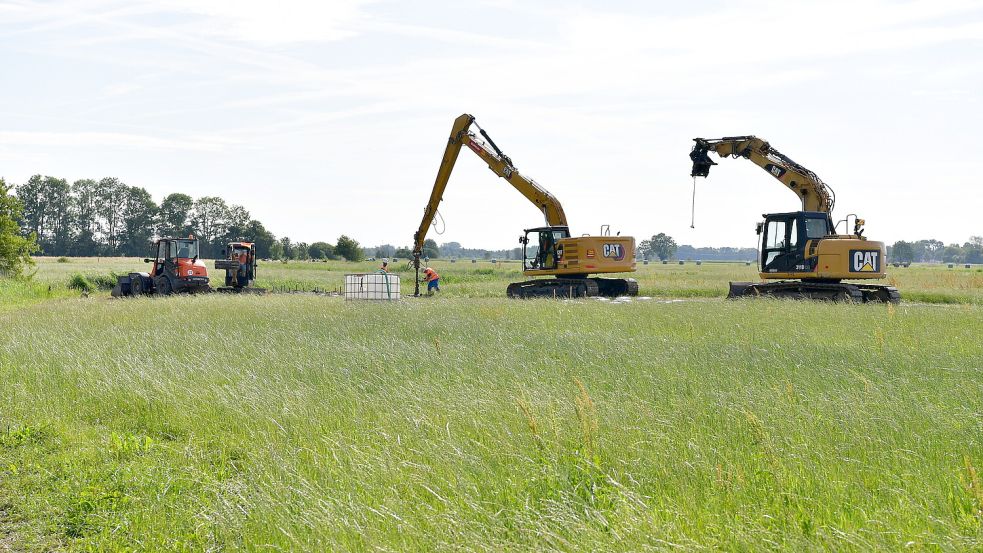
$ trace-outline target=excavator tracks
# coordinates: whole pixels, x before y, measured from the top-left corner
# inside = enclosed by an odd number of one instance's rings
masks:
[[[566,298],[634,296],[638,294],[638,283],[633,279],[581,278],[562,278],[558,279],[537,279],[509,284],[506,295],[511,298]]]
[[[828,282],[780,281],[778,282],[731,282],[728,297],[732,299],[747,297],[768,297],[792,299],[805,299],[843,302],[866,303],[874,302],[893,303],[900,303],[901,297],[896,287],[870,284],[840,283]]]

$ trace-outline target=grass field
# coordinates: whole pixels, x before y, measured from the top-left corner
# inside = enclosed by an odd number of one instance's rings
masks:
[[[665,298],[721,298],[727,295],[729,281],[758,281],[757,268],[740,263],[664,264],[655,262],[648,265],[639,264],[638,271],[631,276],[639,281],[641,295]],[[886,283],[899,287],[905,300],[928,303],[956,304],[965,303],[983,305],[983,267],[949,269],[938,265],[915,265],[908,268],[889,268]],[[346,273],[375,271],[379,267],[377,262],[352,263],[334,261],[326,263],[312,262],[260,263],[257,285],[290,290],[341,290]],[[493,263],[484,261],[473,264],[468,261],[450,262],[436,259],[432,264],[440,274],[446,296],[501,298],[508,282],[524,280],[518,262]],[[72,274],[80,274],[95,277],[146,269],[147,265],[137,258],[74,258],[63,264],[52,258],[39,258],[34,279],[37,297],[63,296]],[[411,286],[413,273],[404,259],[393,268],[403,277],[404,286]],[[220,273],[213,271],[213,279]]]
[[[596,301],[510,301],[501,297],[515,266],[435,264],[445,280],[441,297],[364,305],[328,296],[281,294],[263,297],[216,295],[111,301],[103,290],[82,298],[66,284],[75,273],[95,276],[138,268],[133,260],[42,260],[31,282],[0,281],[0,317],[0,550],[597,550],[692,549],[981,550],[983,538],[983,272],[918,266],[890,271],[907,301],[899,306],[722,300],[728,280],[755,278],[745,265],[640,266],[641,293],[656,299],[619,303]],[[295,263],[260,267],[267,285],[337,288],[342,273],[373,269],[375,265]]]

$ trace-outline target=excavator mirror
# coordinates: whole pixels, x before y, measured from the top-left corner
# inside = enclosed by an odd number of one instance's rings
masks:
[[[764,223],[760,222],[759,222],[757,223],[756,224],[756,234],[761,235],[763,231]]]
[[[149,263],[153,262],[153,260],[149,258],[144,258],[143,261],[145,263]]]

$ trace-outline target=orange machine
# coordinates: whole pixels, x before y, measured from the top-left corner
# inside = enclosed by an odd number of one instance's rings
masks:
[[[215,260],[215,268],[225,271],[224,287],[218,287],[219,292],[265,292],[265,289],[256,288],[253,286],[257,273],[257,260],[255,243],[238,241],[228,243],[226,247],[222,252],[223,258]]]
[[[169,295],[173,293],[193,293],[210,291],[208,274],[205,264],[199,257],[199,244],[197,239],[192,235],[187,238],[163,238],[154,242],[151,251],[153,257],[144,258],[144,263],[153,263],[150,273],[135,272],[119,277],[117,284],[112,291],[112,297],[136,296],[150,294]]]
[[[473,116],[464,114],[455,119],[421,224],[414,235],[413,264],[419,274],[420,260],[428,229],[432,224],[452,172],[463,146],[476,154],[497,175],[506,181],[536,207],[544,218],[547,226],[526,229],[520,239],[523,249],[523,275],[534,277],[547,277],[512,283],[507,287],[506,294],[512,298],[605,296],[638,295],[638,283],[632,278],[607,278],[591,276],[597,274],[628,273],[636,271],[634,237],[611,235],[608,226],[597,236],[573,236],[559,200],[533,180],[521,174],[485,131],[478,126]],[[469,130],[473,126],[479,130],[484,142]],[[419,276],[415,293],[419,296]]]

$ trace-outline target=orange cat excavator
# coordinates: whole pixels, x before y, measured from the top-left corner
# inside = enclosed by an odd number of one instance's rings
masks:
[[[794,193],[801,202],[801,211],[764,214],[764,221],[758,223],[757,230],[760,237],[759,278],[773,282],[731,282],[729,297],[763,296],[865,302],[900,302],[900,293],[893,286],[871,283],[870,279],[885,279],[885,247],[882,242],[869,240],[863,234],[864,220],[853,215],[853,229],[851,234],[838,234],[832,215],[835,198],[832,189],[813,172],[778,151],[767,142],[754,136],[736,136],[714,139],[696,138],[690,157],[693,163],[691,177],[707,177],[711,167],[717,164],[707,154],[712,151],[720,157],[742,157],[756,164]],[[850,215],[840,222],[848,228]]]
[[[599,236],[572,236],[560,202],[551,194],[534,181],[520,174],[509,157],[504,154],[486,132],[477,125],[473,116],[463,113],[454,122],[432,192],[419,228],[414,235],[413,263],[417,273],[416,295],[419,295],[419,279],[420,261],[427,232],[432,224],[445,189],[462,147],[466,146],[483,160],[494,173],[504,179],[534,205],[545,218],[547,226],[526,229],[520,241],[523,247],[523,272],[525,276],[548,277],[513,283],[508,286],[507,295],[514,298],[608,296],[637,295],[638,283],[632,278],[602,278],[589,276],[600,273],[626,273],[635,271],[635,239],[627,236],[611,236],[609,231]],[[474,125],[486,141],[480,140],[469,130]]]

